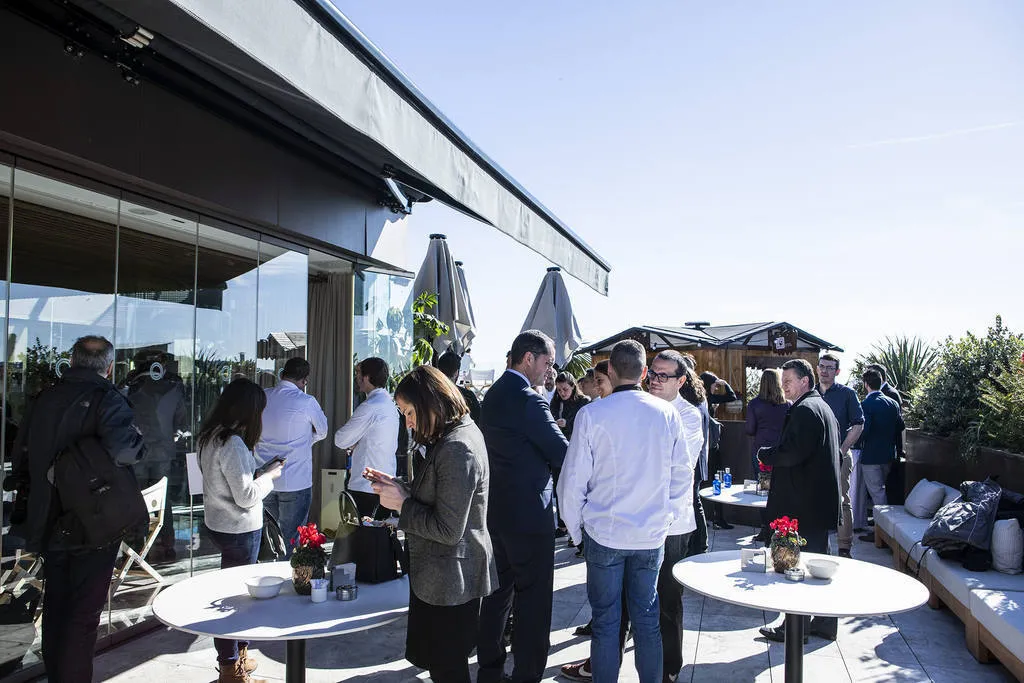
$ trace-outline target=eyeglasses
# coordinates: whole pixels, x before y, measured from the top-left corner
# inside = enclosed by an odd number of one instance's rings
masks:
[[[660,382],[665,382],[671,379],[676,379],[682,377],[682,373],[678,374],[673,374],[659,373],[649,369],[647,375],[648,379],[651,381],[656,380]]]
[[[836,371],[838,368],[838,366],[824,363],[819,363],[817,367],[823,370]]]

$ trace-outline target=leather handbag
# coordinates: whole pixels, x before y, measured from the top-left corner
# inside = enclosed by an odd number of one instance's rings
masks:
[[[397,579],[399,575],[399,565],[402,566],[403,573],[407,573],[407,564],[405,560],[405,553],[398,539],[396,530],[387,524],[383,526],[361,526],[354,535],[354,549],[356,569],[356,580],[371,583],[380,583]]]
[[[361,524],[358,508],[351,494],[343,489],[339,495],[339,504],[340,520],[333,544],[331,556],[331,566],[337,566],[343,564],[355,562],[354,544],[356,532],[360,529]]]
[[[258,555],[258,562],[270,562],[283,561],[287,554],[287,546],[277,519],[264,507],[263,516],[263,525],[260,548]]]

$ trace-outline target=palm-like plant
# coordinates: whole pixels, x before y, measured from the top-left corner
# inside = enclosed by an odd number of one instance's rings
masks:
[[[875,363],[883,366],[887,372],[887,381],[907,397],[924,377],[934,370],[939,361],[939,349],[918,337],[904,337],[887,337],[881,342],[876,343],[868,353],[859,357],[857,367]]]
[[[561,369],[563,371],[577,379],[581,378],[592,365],[592,356],[588,353],[581,352],[574,353]]]

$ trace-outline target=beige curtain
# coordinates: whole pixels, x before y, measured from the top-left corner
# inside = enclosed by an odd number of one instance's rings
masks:
[[[330,436],[313,447],[313,486],[310,520],[320,523],[321,499],[321,469],[343,469],[346,457],[333,445],[333,433],[351,416],[353,391],[352,380],[354,277],[353,273],[336,273],[317,277],[310,280],[308,303],[308,359],[312,368],[307,391],[319,401],[327,416]]]

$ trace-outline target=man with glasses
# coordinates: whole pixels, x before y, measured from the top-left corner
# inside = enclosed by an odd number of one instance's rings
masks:
[[[550,642],[553,586],[555,529],[552,501],[552,471],[561,469],[568,443],[552,416],[547,402],[531,388],[543,384],[546,373],[553,366],[554,346],[551,339],[538,330],[527,330],[514,339],[509,357],[510,367],[490,388],[482,401],[480,424],[488,451],[489,475],[488,527],[499,576],[498,589],[482,601],[477,652],[480,666],[477,683],[497,683],[503,679],[506,654],[503,636],[509,611],[513,613],[512,649],[515,665],[510,679],[518,683],[540,681],[545,670]]]
[[[850,486],[853,461],[851,450],[860,438],[864,423],[864,415],[856,392],[851,388],[836,382],[840,365],[838,357],[829,353],[821,355],[817,366],[819,381],[815,389],[829,406],[836,418],[839,425],[841,463],[840,464],[840,488],[842,496],[842,518],[838,533],[838,555],[850,558],[853,539],[853,511],[850,495]]]

